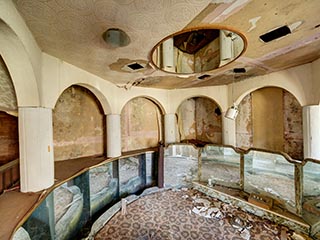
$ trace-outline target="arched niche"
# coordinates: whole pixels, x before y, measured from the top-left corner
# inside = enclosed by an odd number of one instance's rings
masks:
[[[256,147],[270,150],[287,152],[292,157],[298,159],[303,159],[303,143],[302,120],[302,108],[296,97],[286,90],[278,87],[265,87],[256,90],[246,95],[239,104],[239,114],[236,120],[236,146],[243,148]]]
[[[17,113],[18,109],[16,95],[14,87],[12,81],[11,77],[5,63],[0,54],[0,166],[3,166],[19,158],[19,148],[18,125],[18,115]],[[12,172],[9,168],[7,171],[1,171],[0,176],[0,192],[2,192],[5,188],[10,187],[15,183],[19,181],[19,169],[18,164],[12,168]]]
[[[183,142],[206,143],[213,143],[222,144],[222,118],[221,107],[213,100],[209,98],[200,96],[201,97],[194,97],[187,99],[182,102],[178,108],[176,113],[178,117],[178,127],[180,136],[180,140]]]
[[[91,156],[100,156],[105,154],[106,144],[106,125],[104,112],[100,103],[93,93],[86,88],[77,85],[73,85],[66,89],[60,96],[53,110],[53,130],[54,152],[55,161]]]
[[[122,152],[158,146],[158,143],[163,140],[163,110],[156,102],[149,98],[143,96],[134,98],[127,102],[122,109],[121,114],[121,130]]]

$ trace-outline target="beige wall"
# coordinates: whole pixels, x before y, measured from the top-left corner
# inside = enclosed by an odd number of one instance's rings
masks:
[[[293,158],[300,159],[303,157],[303,143],[302,120],[302,108],[296,98],[291,94],[285,90],[279,88],[269,87],[257,90],[246,96],[239,105],[239,114],[236,120],[236,146],[243,148],[256,147],[273,150],[283,151],[287,153]]]
[[[177,111],[178,119],[178,124],[180,136],[180,141],[187,140],[197,140],[201,141],[222,144],[222,117],[219,106],[215,102],[208,98],[202,97],[195,97],[190,99],[185,100],[179,107]]]
[[[253,133],[253,146],[260,148],[268,149],[278,151],[283,151],[283,112],[282,108],[283,104],[282,101],[283,97],[282,94],[282,90],[278,88],[264,88],[253,92],[252,95],[252,111]]]
[[[105,116],[101,108],[100,104],[92,93],[86,89],[78,86],[72,86],[63,92],[58,101],[53,111],[53,129],[54,151],[54,157],[55,161],[70,159],[95,155],[104,155],[106,146],[105,145],[106,138],[105,121]]]
[[[157,146],[162,137],[161,129],[162,129],[162,115],[160,110],[158,106],[154,103],[148,99],[140,97],[132,100],[125,105],[121,113],[121,128],[122,152],[140,149]]]

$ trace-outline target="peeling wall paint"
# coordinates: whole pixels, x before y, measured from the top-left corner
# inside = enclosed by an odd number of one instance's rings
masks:
[[[1,56],[0,57],[0,110],[5,111],[17,111],[17,101],[14,87],[9,73],[4,61],[3,60]]]
[[[54,150],[54,155],[55,161],[70,159],[95,155],[103,155],[105,151],[105,117],[100,104],[94,95],[87,89],[77,86],[72,86],[63,92],[59,98],[53,111],[53,128]]]
[[[278,146],[282,149],[280,150],[289,154],[293,158],[302,159],[303,155],[303,144],[302,121],[302,108],[296,98],[292,94],[285,90],[281,90],[281,95],[282,101],[278,102],[281,106],[277,106],[282,108],[282,116],[278,119],[283,119],[278,122],[272,124],[274,125],[279,124],[283,125],[283,141],[282,146]],[[236,143],[237,147],[246,148],[253,147],[258,147],[253,145],[253,123],[252,108],[254,107],[252,101],[252,95],[248,94],[241,102],[239,105],[239,114],[236,120]],[[263,88],[266,89],[279,89],[277,88]],[[262,146],[262,148],[270,149],[266,146],[265,147]],[[279,136],[279,133],[275,134]],[[270,134],[270,130],[268,133]]]
[[[284,115],[284,151],[294,158],[299,159],[303,159],[303,143],[302,120],[302,108],[296,98],[290,93],[286,91],[283,91],[283,101],[284,107],[283,105]]]
[[[121,130],[122,152],[140,149],[157,146],[161,138],[161,113],[159,107],[149,99],[141,97],[132,100],[125,105],[121,113]]]
[[[180,135],[181,141],[186,140],[197,140],[206,142],[217,143],[222,143],[222,123],[221,114],[219,114],[220,109],[216,103],[209,99],[200,97],[196,98],[189,99],[183,102],[178,109],[177,113],[178,117],[178,124]]]
[[[239,105],[239,113],[236,119],[236,146],[244,149],[249,148],[253,146],[253,139],[252,118],[252,101],[251,94],[248,94],[241,102]]]

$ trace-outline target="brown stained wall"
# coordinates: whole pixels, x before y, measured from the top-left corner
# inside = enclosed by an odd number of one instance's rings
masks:
[[[252,115],[252,101],[251,94],[248,94],[241,102],[239,105],[239,113],[236,119],[236,146],[245,149],[249,148],[253,146],[253,142]]]
[[[196,98],[195,104],[196,114],[196,139],[202,141],[206,142],[210,142],[220,144],[222,143],[222,125],[221,114],[217,114],[215,111],[219,108],[217,104],[211,100],[207,98]]]
[[[219,108],[216,103],[209,99],[199,97],[201,98],[195,98],[189,99],[183,102],[179,107],[177,112],[178,114],[178,123],[181,141],[188,140],[197,140],[206,142],[217,143],[222,143],[222,125],[221,114],[219,115],[214,111]]]
[[[283,119],[284,121],[284,151],[289,154],[292,158],[299,159],[303,159],[303,143],[302,120],[302,108],[299,103],[293,95],[286,91],[283,91],[283,99],[284,107],[283,105],[284,113]]]
[[[53,111],[53,128],[54,150],[54,155],[55,161],[63,160],[95,155],[103,155],[105,151],[105,143],[106,139],[105,130],[105,116],[100,104],[94,95],[87,89],[77,86],[72,86],[63,92],[59,98]]]
[[[19,149],[18,128],[18,118],[10,115],[4,112],[0,111],[0,166],[3,165],[11,160],[15,160],[15,159],[19,158]]]
[[[178,126],[180,135],[180,139],[181,141],[185,140],[196,139],[196,134],[195,107],[195,99],[187,99],[180,105],[177,111],[178,119]]]
[[[302,108],[294,96],[285,90],[277,88],[266,88],[258,90],[261,93],[272,90],[273,94],[277,91],[276,97],[267,97],[266,94],[263,98],[274,103],[269,107],[262,107],[260,102],[257,106],[252,103],[252,94],[247,95],[241,102],[239,105],[239,114],[236,120],[236,142],[237,146],[243,148],[256,147],[260,147],[272,150],[278,150],[286,152],[292,157],[298,159],[302,159],[303,155],[303,143],[302,120]],[[252,107],[257,111],[264,111],[269,109],[269,113],[264,115],[275,115],[274,110],[275,106],[282,111],[275,117],[279,120],[274,120],[270,127],[266,127],[270,121],[269,117],[265,117],[265,119],[259,123],[262,130],[266,130],[266,132],[271,138],[280,136],[284,137],[278,145],[278,149],[272,149],[272,146],[264,145],[253,145],[253,126],[254,122],[252,114]],[[273,129],[281,124],[283,130],[280,132],[269,131],[268,129]]]
[[[157,146],[161,138],[161,114],[160,110],[156,104],[150,100],[145,98],[140,97],[132,100],[125,105],[121,113],[121,130],[122,148],[122,152],[140,149]]]

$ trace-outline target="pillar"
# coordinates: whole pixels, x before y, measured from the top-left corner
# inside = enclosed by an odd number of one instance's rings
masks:
[[[222,135],[223,144],[228,145],[236,146],[236,121],[225,117],[225,113],[226,112],[222,113],[222,126],[223,132],[222,130],[223,137]]]
[[[116,157],[121,156],[121,121],[120,114],[110,114],[106,116],[107,118],[106,122],[107,124],[107,157]]]
[[[304,106],[303,109],[303,134],[304,154],[304,158],[311,158],[320,159],[320,106],[318,105],[313,105],[309,106]]]
[[[20,161],[20,172],[21,192],[36,192],[47,188],[53,185],[54,181],[54,166],[53,143],[52,109],[37,107],[19,107],[19,139]]]
[[[165,144],[174,143],[176,142],[176,115],[174,114],[166,114],[164,119],[165,131]]]

